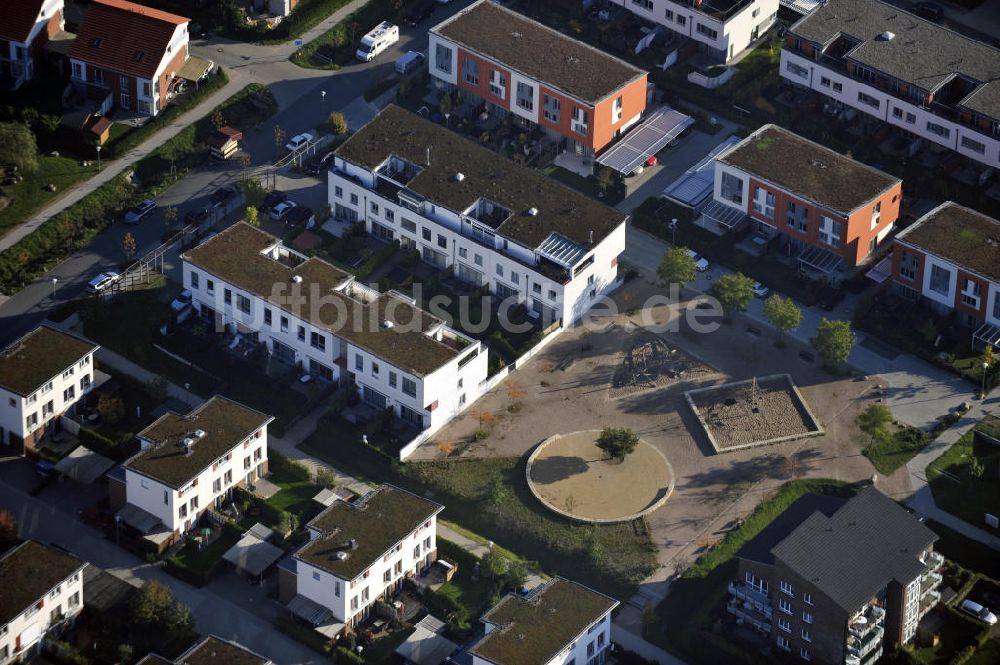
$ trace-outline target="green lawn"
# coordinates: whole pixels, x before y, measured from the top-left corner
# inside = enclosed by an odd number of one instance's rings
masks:
[[[55,157],[46,155],[38,157],[39,166],[36,171],[24,174],[24,180],[18,184],[0,186],[0,192],[13,199],[12,204],[0,211],[0,237],[19,225],[41,208],[61,196],[75,184],[97,173],[97,164],[87,167],[81,166],[81,160],[63,156]],[[54,184],[57,188],[56,192],[49,192],[45,187],[49,184]]]
[[[956,655],[965,648],[976,644],[976,636],[983,630],[983,626],[964,616],[952,608],[938,605],[934,612],[943,619],[943,623],[938,633],[940,642],[936,645],[918,646],[908,648],[916,662],[926,665],[945,665],[952,662]]]
[[[308,470],[304,467],[292,464],[288,459],[272,450],[269,454],[269,473],[268,480],[281,488],[279,492],[264,502],[277,512],[286,511],[299,517],[300,524],[304,524],[317,514],[322,507],[312,499],[322,488],[311,481]]]
[[[986,641],[969,659],[965,661],[965,665],[995,665],[1000,662],[1000,638],[995,637]]]
[[[197,586],[202,586],[208,582],[212,575],[216,572],[225,552],[238,542],[242,534],[242,530],[230,523],[221,528],[221,534],[211,543],[199,551],[193,544],[182,547],[178,553],[168,558],[167,570],[183,580]],[[217,530],[221,527],[215,526],[212,530]]]
[[[903,466],[926,446],[928,442],[928,436],[920,430],[915,428],[907,428],[896,431],[890,436],[882,440],[872,443],[863,450],[863,454],[870,460],[878,472],[884,475],[890,475]]]
[[[446,506],[443,517],[496,542],[530,560],[537,561],[544,572],[567,576],[621,599],[629,598],[640,581],[655,569],[655,550],[646,534],[632,524],[582,526],[560,519],[543,509],[530,493],[526,484],[523,460],[512,458],[473,460],[458,462],[409,463],[402,465],[372,447],[361,444],[360,437],[345,438],[338,418],[321,421],[315,433],[300,445],[302,450],[349,474],[375,482],[391,482],[422,495],[430,496]]]
[[[437,540],[438,557],[458,565],[458,569],[452,580],[444,584],[436,591],[430,593],[427,603],[429,611],[436,616],[449,617],[448,625],[453,638],[463,641],[472,635],[476,622],[481,615],[491,604],[491,583],[482,575],[473,580],[473,571],[477,560],[475,556],[440,536]]]
[[[692,567],[671,583],[669,595],[655,610],[655,619],[647,628],[646,639],[692,662],[724,662],[739,665],[764,663],[754,651],[746,649],[744,645],[722,638],[718,630],[718,615],[726,597],[728,583],[735,578],[737,567],[735,555],[743,545],[757,535],[797,499],[807,493],[812,492],[847,497],[857,491],[853,486],[835,480],[795,480],[787,483],[771,498],[761,503],[739,528],[728,533],[722,541],[699,558]]]
[[[612,181],[607,185],[606,192],[602,194],[601,182],[594,176],[584,177],[558,166],[550,166],[545,168],[543,172],[548,176],[574,189],[599,200],[609,206],[613,206],[622,200],[624,193],[624,187]]]
[[[995,515],[1000,506],[1000,480],[995,476],[998,450],[985,444],[974,444],[974,434],[971,430],[941,456],[932,462],[927,469],[928,480],[938,506],[971,524],[994,533],[999,531],[984,524],[984,513],[992,511]],[[970,474],[970,463],[975,455],[988,469],[979,479]]]

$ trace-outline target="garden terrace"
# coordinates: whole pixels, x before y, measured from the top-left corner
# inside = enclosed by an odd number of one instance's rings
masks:
[[[270,422],[273,418],[220,396],[216,396],[186,416],[173,413],[166,413],[136,436],[153,444],[126,462],[128,468],[178,490],[210,465],[256,431]],[[198,429],[206,433],[192,443],[188,452],[185,440]]]
[[[996,281],[1000,281],[1000,221],[952,202],[946,202],[926,214],[896,237],[899,242],[917,248]]]
[[[897,184],[900,180],[775,125],[765,125],[718,158],[720,162],[734,166],[797,195],[811,200],[827,209],[847,215]]]
[[[547,85],[555,87],[586,102],[595,103],[638,78],[646,76],[645,72],[621,60],[545,26],[519,13],[490,2],[479,2],[433,28],[433,32],[531,77]]]
[[[510,217],[496,228],[499,234],[530,248],[536,248],[553,233],[557,233],[584,247],[593,247],[627,220],[624,214],[526,167],[521,166],[457,134],[394,105],[390,105],[336,150],[338,157],[372,171],[376,170],[392,152],[413,163],[426,165],[408,184],[408,189],[438,205],[444,206],[457,214],[473,206],[483,197],[513,212]],[[431,165],[426,164],[428,147],[431,152]],[[458,173],[464,174],[462,179],[455,178]],[[538,214],[529,213],[533,207]]]
[[[13,343],[0,353],[0,385],[14,393],[26,396],[31,394],[52,378],[73,366],[86,355],[97,350],[99,346],[75,336],[43,325],[28,333]]]
[[[395,545],[414,532],[443,509],[441,505],[390,485],[386,485],[353,502],[338,500],[306,525],[323,535],[308,543],[295,554],[296,558],[327,571],[343,579],[353,580]]]
[[[81,569],[87,564],[73,556],[34,541],[27,541],[8,551],[0,560],[0,624],[5,626],[72,574]]]
[[[470,652],[498,665],[544,665],[569,645],[592,624],[618,605],[617,601],[581,585],[562,578],[555,578],[535,593],[526,597],[508,595],[483,616],[483,621],[497,626],[471,648]]]

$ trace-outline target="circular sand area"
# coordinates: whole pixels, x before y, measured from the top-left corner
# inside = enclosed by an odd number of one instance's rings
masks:
[[[580,521],[600,523],[632,520],[654,511],[664,504],[674,488],[674,473],[669,461],[658,449],[644,441],[621,463],[606,460],[603,452],[595,445],[601,431],[592,430],[553,436],[541,443],[532,453],[528,460],[526,474],[530,490],[547,508],[565,517]]]

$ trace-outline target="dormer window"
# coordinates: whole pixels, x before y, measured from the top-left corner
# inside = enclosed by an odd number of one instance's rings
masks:
[[[137,52],[133,55],[135,62],[139,63],[143,62],[145,56],[145,52],[141,50]]]
[[[100,48],[103,42],[103,38],[101,37],[94,37],[91,42],[91,46],[94,48]]]

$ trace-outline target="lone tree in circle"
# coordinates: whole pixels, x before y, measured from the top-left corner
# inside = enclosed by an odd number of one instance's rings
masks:
[[[631,430],[626,428],[606,427],[602,431],[597,441],[597,447],[601,449],[609,459],[617,460],[619,463],[624,461],[625,457],[633,452],[639,443],[639,437]]]

